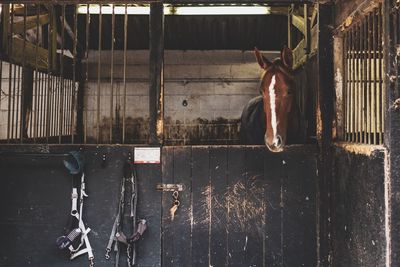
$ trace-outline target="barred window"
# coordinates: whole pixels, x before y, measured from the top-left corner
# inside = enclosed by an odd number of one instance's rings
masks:
[[[382,144],[384,133],[384,113],[385,91],[383,80],[383,50],[382,43],[383,39],[382,28],[382,6],[374,9],[360,21],[352,24],[347,30],[344,35],[344,50],[345,79],[346,79],[344,91],[345,109],[345,140],[351,142],[369,144]]]

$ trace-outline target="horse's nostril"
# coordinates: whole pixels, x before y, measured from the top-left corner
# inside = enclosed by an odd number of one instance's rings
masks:
[[[281,136],[278,135],[276,139],[276,144],[275,142],[276,147],[281,147],[282,145],[282,140]]]

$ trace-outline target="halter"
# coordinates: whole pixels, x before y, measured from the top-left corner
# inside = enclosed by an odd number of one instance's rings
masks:
[[[72,161],[64,160],[64,164],[75,180],[75,176],[81,172],[80,187],[74,186],[73,185],[71,197],[72,202],[70,215],[72,220],[78,222],[77,227],[73,228],[73,222],[68,226],[69,231],[67,235],[58,237],[56,242],[59,248],[62,249],[68,248],[71,254],[70,259],[72,260],[79,256],[88,253],[89,266],[94,266],[94,257],[92,248],[88,236],[91,229],[86,227],[82,217],[84,198],[88,196],[85,191],[85,175],[83,170],[84,166],[84,160],[79,150],[68,153],[71,155]],[[74,246],[74,242],[80,235],[80,241],[78,245]],[[79,210],[78,207],[78,199],[79,201]],[[77,184],[74,180],[73,184]],[[79,194],[77,193],[79,188]]]

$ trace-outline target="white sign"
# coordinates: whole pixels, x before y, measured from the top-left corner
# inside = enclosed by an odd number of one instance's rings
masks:
[[[135,147],[134,152],[134,163],[137,164],[160,164],[160,155],[161,155],[159,147]]]

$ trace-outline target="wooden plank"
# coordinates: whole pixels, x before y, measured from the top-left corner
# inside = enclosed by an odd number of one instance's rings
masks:
[[[209,157],[209,147],[193,147],[192,160],[193,160],[192,179],[193,218],[192,223],[192,255],[191,264],[183,266],[209,266],[210,262],[210,239],[211,223],[211,195],[212,189],[210,186],[210,174],[209,170],[210,166]]]
[[[316,158],[312,155],[306,155],[303,153],[285,153],[282,157],[282,164],[284,176],[282,187],[283,218],[282,225],[282,230],[283,266],[316,266],[316,251],[317,247],[316,236],[316,207],[315,203],[316,187]]]
[[[150,52],[149,73],[150,73],[149,80],[149,97],[150,119],[150,138],[149,142],[152,144],[161,144],[163,137],[163,118],[164,114],[163,101],[164,96],[163,89],[163,75],[164,53],[164,24],[163,3],[151,3],[150,7],[149,26],[149,48]]]
[[[265,262],[265,266],[283,266],[283,255],[282,232],[282,197],[281,199],[283,177],[282,160],[280,154],[275,154],[265,151],[264,154],[264,171],[265,193],[265,206],[266,204],[265,221],[266,224],[265,229],[264,254]]]
[[[227,222],[228,218],[227,185],[227,155],[228,147],[214,147],[210,147],[210,170],[211,186],[212,190],[211,195],[211,225],[210,248],[210,266],[227,266],[227,243],[228,233]]]
[[[26,19],[26,24],[25,29],[27,30],[38,27],[37,26],[37,16],[35,15],[33,16],[28,16]],[[22,34],[24,31],[24,22],[25,21],[22,20],[14,22],[13,30],[14,28],[14,33],[17,33]],[[50,20],[49,19],[49,14],[43,14],[39,15],[39,25],[42,26],[48,24]]]
[[[162,192],[162,230],[161,234],[162,250],[162,266],[174,266],[174,233],[173,228],[175,222],[171,221],[169,210],[171,208],[172,202],[171,192]],[[162,147],[162,183],[174,183],[173,176],[174,164],[173,166],[174,154],[174,147]]]
[[[161,193],[155,190],[155,185],[161,182],[161,166],[158,164],[136,164],[138,187],[138,204],[137,219],[146,219],[148,226],[148,228],[144,235],[142,240],[139,241],[136,246],[137,256],[137,266],[155,266],[153,267],[161,266],[161,244],[160,239],[161,233],[162,211],[160,208],[162,205],[162,197]]]
[[[192,201],[191,192],[192,190],[190,176],[191,178],[191,161],[192,147],[174,147],[174,183],[179,183],[184,184],[185,191],[179,192],[180,205],[175,215],[175,217],[172,223],[174,228],[174,266],[190,266],[191,258],[191,250],[189,249],[191,246],[191,221]],[[170,201],[172,205],[172,197]]]
[[[246,253],[243,249],[246,243],[246,237],[245,232],[246,228],[246,224],[244,220],[241,219],[244,212],[242,205],[245,200],[245,181],[246,177],[245,168],[245,150],[241,147],[230,147],[228,150],[228,201],[229,205],[228,238],[228,266],[245,266],[245,257]]]
[[[246,210],[245,216],[246,220],[246,238],[245,249],[246,253],[245,258],[247,266],[264,266],[264,259],[265,257],[264,252],[265,220],[265,211],[264,172],[264,155],[265,147],[245,147],[246,167],[246,189],[245,205],[244,209]]]
[[[383,16],[382,27],[384,42],[383,40],[384,69],[382,73],[384,74],[383,82],[384,86],[383,88],[385,99],[385,109],[384,142],[385,146],[388,150],[385,161],[387,168],[385,172],[385,221],[386,247],[386,260],[394,266],[400,266],[400,232],[397,230],[400,229],[400,198],[398,197],[400,193],[400,185],[398,182],[400,179],[400,121],[399,111],[400,87],[400,68],[399,64],[400,60],[399,49],[398,44],[400,43],[399,28],[399,11],[393,12],[396,8],[396,1],[383,1]]]
[[[332,124],[334,116],[333,109],[334,90],[333,49],[332,16],[333,6],[329,4],[320,4],[319,24],[319,44],[318,55],[319,61],[317,103],[319,114],[319,126],[317,135],[320,146],[320,163],[318,167],[319,175],[319,187],[317,192],[319,205],[319,220],[318,237],[320,241],[318,259],[322,266],[329,264],[330,259],[331,245],[330,241],[331,225],[329,218],[331,213],[331,198],[332,166],[332,153],[331,149],[332,135]]]

